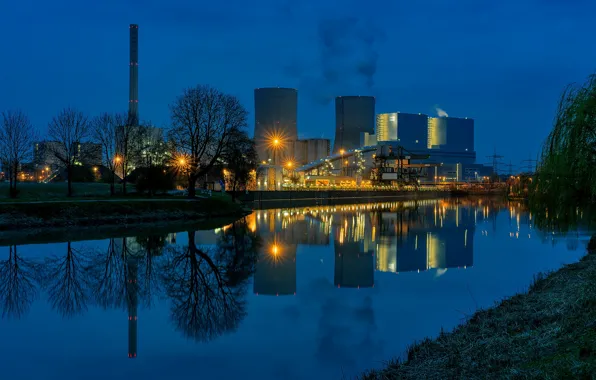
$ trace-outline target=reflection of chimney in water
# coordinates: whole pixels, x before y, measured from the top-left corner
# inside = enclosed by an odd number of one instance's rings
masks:
[[[137,323],[138,315],[137,311],[138,305],[137,277],[138,269],[138,258],[129,257],[127,260],[127,280],[128,326],[128,358],[137,358]]]

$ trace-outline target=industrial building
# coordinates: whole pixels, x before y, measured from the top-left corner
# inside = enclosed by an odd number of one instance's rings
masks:
[[[467,118],[441,117],[428,117],[428,136],[427,149],[438,149],[451,152],[474,152],[474,120]]]
[[[254,137],[259,161],[267,161],[271,159],[273,164],[280,164],[285,157],[293,156],[293,145],[291,142],[298,140],[297,125],[297,90],[290,88],[258,88],[254,90],[255,116],[255,124]]]
[[[34,163],[35,169],[39,170],[47,168],[51,171],[61,168],[64,164],[57,157],[57,155],[65,156],[65,150],[63,144],[57,141],[43,141],[35,144],[34,151]],[[88,143],[76,143],[75,162],[82,165],[98,166],[102,164],[102,152],[100,144],[87,142]]]
[[[428,116],[423,114],[413,114],[396,112],[394,113],[388,113],[378,114],[376,120],[376,137],[377,142],[392,141],[399,141],[405,149],[419,149],[427,145],[428,135]]]
[[[303,165],[329,156],[330,152],[330,139],[304,139],[302,140],[297,140],[293,142],[293,159],[296,165]]]
[[[335,98],[336,120],[336,129],[333,152],[337,153],[343,150],[348,150],[360,147],[361,137],[362,133],[366,133],[373,134],[375,125],[375,98],[371,96],[341,96]]]

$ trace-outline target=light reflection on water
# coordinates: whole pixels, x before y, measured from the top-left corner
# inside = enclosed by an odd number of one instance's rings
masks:
[[[487,307],[500,298],[525,289],[536,272],[555,268],[578,259],[584,252],[586,236],[578,232],[562,237],[534,229],[532,215],[518,205],[489,199],[430,200],[343,206],[329,206],[257,211],[233,224],[209,231],[192,231],[81,242],[0,247],[0,337],[0,355],[5,363],[1,378],[141,378],[175,378],[194,375],[217,379],[247,377],[301,379],[305,378],[350,376],[394,357],[415,340],[438,333],[441,327],[452,328],[479,307]]]

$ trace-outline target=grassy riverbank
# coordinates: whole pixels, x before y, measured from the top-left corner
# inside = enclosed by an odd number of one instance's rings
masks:
[[[9,230],[27,228],[37,228],[81,226],[117,225],[154,222],[189,220],[198,220],[211,218],[232,217],[241,217],[247,213],[240,205],[222,197],[209,198],[193,200],[183,199],[143,199],[69,200],[31,203],[21,202],[0,202],[0,230]]]
[[[363,374],[362,379],[449,379],[454,378],[477,379],[561,379],[565,378],[584,379],[594,379],[596,372],[596,252],[592,251],[579,262],[566,266],[555,272],[537,277],[527,293],[514,296],[501,302],[493,308],[476,312],[467,322],[450,333],[441,333],[437,339],[427,339],[410,347],[404,360],[394,360],[384,369]]]

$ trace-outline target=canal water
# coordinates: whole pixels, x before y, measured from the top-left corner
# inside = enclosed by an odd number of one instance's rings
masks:
[[[579,260],[584,253],[589,234],[573,232],[563,236],[535,229],[532,215],[519,205],[488,199],[459,199],[295,208],[258,211],[232,224],[212,230],[182,231],[85,241],[84,233],[79,241],[0,247],[0,378],[5,379],[175,379],[180,378],[233,379],[244,378],[277,379],[351,378],[367,369],[380,367],[415,341],[455,327],[479,308],[489,307],[504,297],[526,290],[536,273]]]

